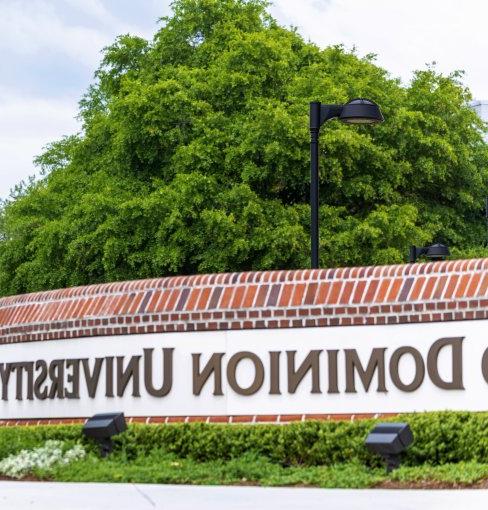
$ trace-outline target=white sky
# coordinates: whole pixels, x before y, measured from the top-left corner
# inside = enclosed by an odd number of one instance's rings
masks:
[[[0,0],[0,197],[5,198],[16,183],[35,173],[32,161],[45,144],[78,130],[76,119],[77,103],[89,84],[100,57],[100,49],[113,41],[116,35],[128,32],[150,38],[156,30],[158,17],[169,14],[169,0]],[[347,49],[355,46],[360,54],[377,53],[377,63],[407,83],[413,71],[435,61],[439,70],[447,73],[457,69],[466,70],[465,81],[477,99],[488,99],[488,78],[485,62],[488,55],[488,1],[477,0],[275,0],[271,11],[281,24],[297,26],[302,35],[322,47],[332,44],[343,44]]]

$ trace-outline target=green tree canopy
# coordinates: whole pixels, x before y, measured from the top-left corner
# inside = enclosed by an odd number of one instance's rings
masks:
[[[409,245],[443,241],[463,254],[484,253],[485,228],[482,203],[488,192],[488,151],[483,139],[484,125],[469,107],[470,93],[462,84],[459,72],[445,77],[431,68],[414,73],[410,85],[403,85],[374,63],[374,55],[361,58],[339,46],[322,49],[302,38],[295,30],[280,27],[267,13],[264,0],[178,0],[151,42],[125,34],[106,49],[94,82],[80,102],[81,133],[52,143],[37,160],[44,177],[18,189],[2,207],[0,222],[0,293],[7,294],[98,282],[200,272],[306,267],[309,263],[309,205],[308,102],[343,103],[354,97],[372,98],[380,104],[387,122],[373,127],[344,125],[332,120],[321,132],[321,264],[325,266],[404,262]]]

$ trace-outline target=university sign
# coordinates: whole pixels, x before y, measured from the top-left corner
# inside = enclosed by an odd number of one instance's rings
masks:
[[[64,417],[90,416],[96,412],[122,410],[129,416],[171,416],[310,413],[377,413],[453,409],[484,410],[488,394],[488,341],[485,321],[431,324],[337,328],[305,328],[301,329],[160,334],[104,337],[2,346],[0,368],[1,390],[0,412],[4,418],[40,418],[53,416]]]
[[[216,421],[278,421],[335,415],[346,416],[440,410],[488,410],[488,259],[379,267],[187,276],[100,285],[0,298],[0,421],[85,418],[101,412],[123,411],[126,416],[152,420],[197,419]]]

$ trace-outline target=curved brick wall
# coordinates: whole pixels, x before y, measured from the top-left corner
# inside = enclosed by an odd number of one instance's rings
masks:
[[[488,318],[488,259],[478,259],[402,265],[312,270],[256,272],[182,276],[94,285],[0,298],[0,344],[93,336],[164,332],[264,328],[317,327],[407,323],[483,319]],[[134,421],[157,422],[192,421],[223,422],[284,422],[308,419],[356,419],[367,415],[320,415],[250,416],[169,416],[129,419]],[[0,420],[0,425],[83,422],[85,418],[75,419],[28,420]]]
[[[0,298],[0,343],[22,342],[105,335],[164,332],[262,328],[315,327],[425,322],[488,318],[488,259],[467,260],[388,266],[329,269],[235,273],[171,277],[94,285]]]

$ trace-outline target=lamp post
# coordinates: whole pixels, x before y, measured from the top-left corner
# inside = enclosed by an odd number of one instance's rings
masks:
[[[316,101],[310,103],[310,168],[311,172],[310,193],[311,219],[311,267],[315,269],[319,267],[319,166],[318,162],[319,154],[319,137],[320,127],[328,120],[336,118],[345,123],[352,124],[372,124],[382,122],[384,119],[378,105],[374,102],[367,99],[360,98],[354,99],[343,105],[338,105],[322,104]]]

